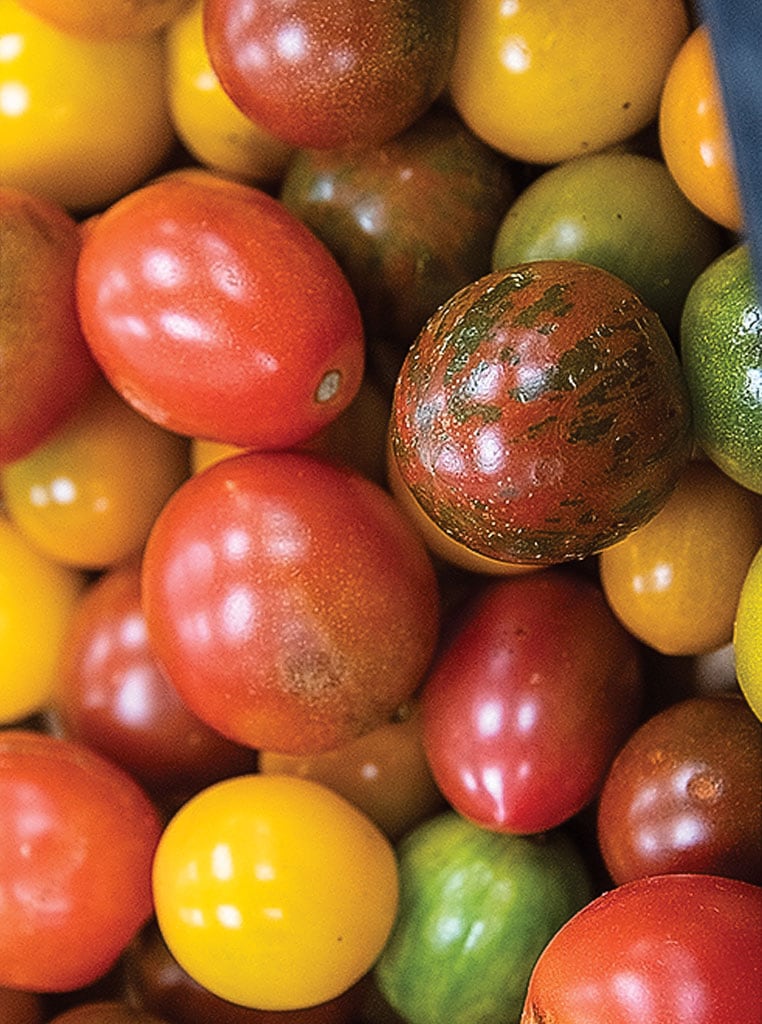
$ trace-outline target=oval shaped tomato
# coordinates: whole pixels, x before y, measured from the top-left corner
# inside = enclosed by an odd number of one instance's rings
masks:
[[[552,568],[536,574],[491,582],[482,589],[467,608],[448,644],[432,665],[422,695],[424,744],[435,779],[448,801],[463,815],[486,828],[515,833],[535,833],[557,826],[578,811],[596,795],[614,756],[637,722],[642,697],[638,646],[611,613],[598,586],[586,576]]]
[[[256,188],[218,178],[210,172],[195,170],[169,175],[127,195],[101,215],[86,234],[78,269],[78,308],[87,342],[115,388],[142,414],[175,432],[253,447],[285,447],[307,439],[339,414],[357,393],[363,373],[364,341],[359,311],[349,284],[324,245],[276,200]]]
[[[491,273],[459,291],[432,316],[407,354],[396,385],[390,429],[392,448],[402,480],[427,515],[447,533],[476,552],[508,562],[546,564],[584,557],[617,541],[653,516],[664,504],[687,461],[691,444],[689,398],[673,344],[656,315],[624,282],[602,269],[574,261],[538,260]]]
[[[314,781],[285,776],[250,775],[224,781],[200,792],[180,809],[164,830],[154,860],[153,883],[157,921],[170,950],[189,975],[216,995],[242,1005],[271,1010],[299,1009],[336,997],[358,981],[376,961],[392,927],[398,904],[398,870],[392,846],[371,821],[339,795]]]
[[[88,985],[106,974],[152,913],[150,877],[152,859],[161,829],[159,817],[146,796],[129,775],[83,745],[41,734],[18,729],[0,732],[0,938],[0,985],[42,992],[68,991]]]
[[[587,905],[557,932],[540,956],[529,983],[521,1024],[642,1024],[646,1021],[662,1024],[757,1024],[762,1003],[762,972],[758,955],[762,944],[762,887],[709,875],[657,875],[618,886]]]
[[[336,747],[386,721],[418,686],[437,641],[439,610],[436,576],[425,548],[387,493],[361,476],[305,453],[249,453],[222,460],[188,480],[167,503],[156,521],[143,558],[143,603],[152,649],[182,697],[201,719],[234,740],[261,749],[300,754]]]
[[[263,0],[253,5],[245,0],[205,0],[204,29],[211,62],[226,92],[249,118],[297,147],[334,149],[378,145],[399,133],[420,117],[446,86],[454,51],[457,28],[457,4],[452,0],[352,0],[301,0],[297,5]]]

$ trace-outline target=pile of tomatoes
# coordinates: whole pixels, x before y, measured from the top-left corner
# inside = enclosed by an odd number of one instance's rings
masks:
[[[0,1020],[16,1024],[759,1024],[762,989],[762,317],[708,29],[685,0],[327,0],[148,0],[0,0],[0,377]]]

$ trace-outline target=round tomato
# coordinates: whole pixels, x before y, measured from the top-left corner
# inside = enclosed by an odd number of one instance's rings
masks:
[[[365,478],[306,453],[248,453],[222,460],[189,479],[168,502],[155,523],[143,559],[143,602],[152,648],[182,697],[200,718],[230,738],[259,749],[301,754],[338,746],[386,721],[418,686],[437,640],[439,608],[436,578],[424,546],[387,493]]]
[[[753,559],[744,580],[737,607],[734,626],[733,643],[739,685],[750,706],[760,720],[762,720],[762,646],[759,641],[762,634],[762,547]]]
[[[0,985],[42,992],[68,991],[88,985],[106,974],[152,913],[150,877],[152,859],[161,829],[160,819],[146,796],[129,775],[82,745],[23,730],[0,731],[0,931]]]
[[[50,1020],[50,1024],[166,1024],[166,1022],[152,1014],[138,1010],[124,1002],[109,1000],[83,1003],[58,1014]]]
[[[585,575],[551,568],[540,573],[490,583],[467,605],[449,642],[432,665],[422,695],[424,745],[436,781],[446,798],[461,814],[486,828],[515,833],[534,833],[553,828],[574,815],[597,794],[614,755],[635,726],[641,707],[642,685],[637,644],[611,614],[598,586]]]
[[[642,1024],[646,1021],[667,1024],[758,1024],[762,993],[759,952],[762,947],[762,888],[742,882],[708,875],[657,875],[618,886],[586,906],[559,930],[543,951],[531,976],[520,1024]]]
[[[626,3],[591,2],[587,0],[465,0],[461,5],[459,36],[450,90],[458,112],[480,138],[517,160],[549,164],[603,148],[634,135],[654,118],[665,73],[689,28],[684,0],[630,0]]]
[[[231,1002],[262,1009],[289,1010],[321,1003],[346,991],[371,968],[388,937],[397,910],[398,882],[395,855],[388,841],[368,818],[333,791],[313,781],[285,776],[250,775],[224,781],[198,793],[172,818],[161,838],[154,863],[153,880],[157,921],[169,948],[182,967],[205,988]]]
[[[179,15],[190,0],[20,0],[25,8],[36,13],[43,20],[74,36],[98,39],[117,39],[151,34],[158,31]]]
[[[60,206],[41,197],[16,189],[0,188],[0,240],[3,270],[0,280],[0,374],[4,396],[0,408],[0,465],[26,455],[57,428],[78,406],[96,375],[96,367],[80,331],[75,302],[75,274],[80,248],[80,235],[76,222]]]
[[[0,1018],[4,1024],[42,1024],[45,1018],[42,998],[39,994],[35,993],[3,988],[0,992]]]
[[[430,319],[407,354],[396,385],[390,428],[392,450],[402,480],[422,509],[447,534],[477,553],[510,563],[547,564],[582,558],[619,540],[653,516],[664,504],[686,463],[691,446],[689,398],[674,346],[655,313],[620,279],[602,269],[573,260],[538,260],[491,273],[456,292]]]
[[[247,0],[205,0],[204,29],[211,62],[226,92],[245,114],[277,136],[299,147],[332,149],[369,146],[386,141],[413,123],[444,89],[450,71],[457,29],[456,0],[353,0],[301,0],[298,5],[269,0],[251,5]]]
[[[84,332],[92,351],[116,389],[142,414],[172,431],[252,447],[284,447],[303,441],[336,417],[354,398],[363,375],[364,341],[360,315],[352,290],[326,247],[276,200],[260,190],[197,170],[169,175],[127,195],[99,217],[85,236],[78,271],[78,307]]]

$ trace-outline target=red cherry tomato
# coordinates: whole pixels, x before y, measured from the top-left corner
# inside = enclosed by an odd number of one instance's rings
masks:
[[[616,753],[635,725],[641,704],[640,665],[636,643],[612,615],[597,584],[585,576],[556,569],[490,582],[469,606],[454,637],[433,666],[422,695],[424,744],[437,784],[456,810],[483,827],[504,832],[533,833],[550,829],[575,814],[595,796]]]
[[[88,590],[76,609],[65,639],[59,667],[55,704],[63,731],[123,767],[159,800],[172,802],[227,776],[255,770],[254,752],[230,742],[199,720],[182,701],[161,670],[150,647],[140,600],[140,564],[135,560],[104,573]]]
[[[422,542],[385,491],[364,478],[306,453],[248,453],[220,461],[188,480],[167,503],[155,523],[143,559],[143,602],[152,648],[183,698],[201,719],[233,740],[261,749],[300,754],[336,747],[386,721],[418,686],[436,644],[439,604],[434,570]]]
[[[762,999],[762,888],[743,882],[706,875],[655,875],[617,887],[590,903],[558,931],[539,958],[529,984],[521,1024],[719,1024],[758,1024]]]
[[[253,447],[285,447],[307,439],[332,420],[349,404],[359,388],[363,372],[364,342],[359,309],[348,282],[323,244],[276,200],[256,188],[224,180],[202,170],[169,175],[127,195],[102,214],[87,230],[79,264],[78,307],[86,339],[113,386],[142,414],[175,432]]]
[[[72,742],[18,729],[0,733],[0,980],[2,986],[44,992],[72,990],[90,984],[106,974],[152,912],[151,863],[162,825],[151,803],[130,776],[90,750]]]

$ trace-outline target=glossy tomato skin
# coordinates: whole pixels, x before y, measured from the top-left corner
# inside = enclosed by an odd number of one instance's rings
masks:
[[[447,799],[461,814],[485,828],[503,832],[534,833],[555,827],[578,812],[596,796],[615,754],[637,723],[641,705],[642,686],[639,650],[634,640],[613,617],[598,586],[588,576],[550,568],[540,573],[491,582],[472,600],[451,639],[430,670],[422,695],[424,745],[437,783]]]
[[[4,910],[0,920],[0,985],[42,992],[68,991],[86,986],[104,976],[152,913],[150,867],[162,826],[158,814],[144,793],[128,774],[80,744],[18,728],[0,733],[0,893]]]
[[[386,721],[419,685],[437,640],[439,607],[436,578],[426,549],[387,493],[363,477],[305,453],[275,452],[244,454],[218,462],[186,482],[169,501],[155,523],[144,555],[142,594],[151,643],[161,664],[186,702],[204,721],[234,740],[261,749],[298,754],[332,748]]]
[[[253,187],[225,180],[203,170],[189,170],[166,176],[129,194],[105,211],[86,234],[78,270],[78,307],[86,339],[112,385],[140,412],[170,431],[253,447],[283,447],[303,441],[336,417],[349,403],[360,386],[364,362],[364,335],[355,297],[334,259],[313,234],[272,197]]]
[[[329,149],[375,145],[386,141],[416,121],[444,89],[454,54],[457,25],[457,4],[452,0],[379,0],[372,5],[360,0],[303,0],[297,5],[266,1],[253,5],[240,0],[211,0],[205,4],[204,29],[211,62],[226,92],[245,114],[281,138],[299,147]]]
[[[57,203],[21,189],[0,188],[0,230],[3,270],[0,280],[0,374],[4,396],[0,408],[0,465],[26,455],[57,428],[83,399],[98,370],[79,328],[75,299],[75,275],[81,240],[75,220]]]
[[[448,534],[478,553],[510,562],[548,564],[585,557],[623,538],[662,508],[689,456],[691,415],[688,393],[673,344],[654,312],[624,282],[600,268],[570,260],[537,260],[494,272],[461,289],[431,317],[406,356],[395,390],[390,430],[392,449],[402,478],[425,513]]]
[[[757,1024],[762,1003],[762,969],[758,952],[762,946],[762,888],[742,882],[708,875],[656,875],[614,888],[588,905],[557,932],[540,957],[530,981],[521,1024],[548,1024],[553,1020],[569,1024],[642,1024],[646,1020],[665,1024]]]
[[[85,744],[126,769],[158,801],[171,804],[220,779],[255,769],[255,757],[251,750],[234,744],[206,725],[188,709],[161,670],[150,646],[140,598],[140,562],[135,558],[103,574],[83,595],[71,620],[63,646],[54,703],[59,724],[65,735]]]
[[[651,874],[698,872],[724,876],[762,885],[762,804],[759,785],[762,778],[762,726],[741,696],[699,697],[679,702],[646,720],[628,739],[611,765],[601,792],[597,812],[599,846],[612,879],[618,884]]]

